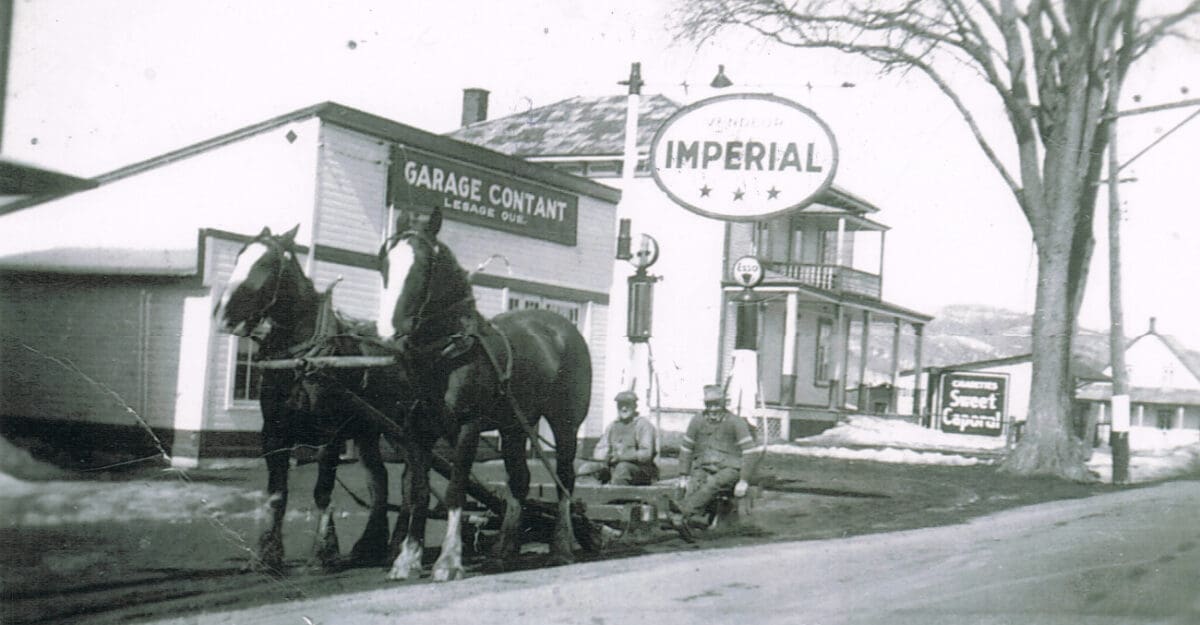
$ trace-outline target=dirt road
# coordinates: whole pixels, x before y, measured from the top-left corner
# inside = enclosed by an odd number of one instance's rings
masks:
[[[121,623],[324,598],[356,592],[397,589],[431,583],[424,579],[401,584],[385,581],[383,568],[364,568],[328,574],[305,569],[315,524],[310,494],[315,468],[309,464],[292,471],[290,506],[285,529],[288,572],[283,578],[242,571],[263,523],[258,510],[265,473],[261,468],[190,472],[184,477],[159,470],[105,476],[99,480],[35,484],[25,491],[8,489],[0,502],[0,549],[4,623]],[[667,530],[616,544],[599,556],[584,557],[585,567],[643,568],[643,560],[627,560],[633,556],[682,553],[785,541],[833,538],[955,523],[990,512],[1043,501],[1087,496],[1110,491],[1112,487],[1075,485],[1043,480],[1017,480],[997,475],[991,467],[940,467],[769,455],[759,474],[771,478],[753,514],[742,527],[710,535],[691,546]],[[335,492],[342,551],[346,552],[365,522],[365,512],[339,487]],[[467,563],[473,578],[500,571],[493,560],[480,558]],[[508,570],[538,568],[545,562],[534,552],[511,564]],[[361,468],[348,465],[340,473],[351,488],[362,488]],[[398,467],[393,467],[393,485],[398,484]],[[441,538],[434,526],[430,543]]]

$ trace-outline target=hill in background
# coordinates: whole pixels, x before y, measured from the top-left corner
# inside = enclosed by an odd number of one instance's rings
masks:
[[[942,366],[1005,358],[1031,353],[1032,347],[1032,314],[981,305],[953,305],[942,308],[925,328],[922,359],[922,366]],[[1109,333],[1081,328],[1075,342],[1075,358],[1083,364],[1100,372],[1107,366],[1109,359]],[[871,352],[869,379],[873,383],[890,381],[890,359],[892,335],[883,325],[873,325],[869,345]],[[909,330],[901,336],[901,369],[912,369],[915,365],[913,357],[915,337]],[[850,340],[852,362],[857,362],[860,342],[856,331]]]

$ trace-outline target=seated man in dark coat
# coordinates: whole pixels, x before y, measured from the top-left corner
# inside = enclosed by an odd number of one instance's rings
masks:
[[[638,415],[636,394],[629,391],[622,391],[615,396],[618,412],[618,419],[610,424],[597,444],[593,454],[594,462],[583,463],[578,472],[578,476],[593,475],[603,483],[615,485],[649,485],[658,478],[658,469],[655,463],[655,451],[656,430],[649,420]]]
[[[748,480],[753,470],[753,464],[742,457],[754,446],[754,438],[746,421],[725,409],[725,395],[720,385],[706,385],[704,389],[705,410],[691,419],[681,446],[680,467],[680,480],[685,492],[683,499],[678,503],[679,513],[671,518],[673,524],[685,538],[691,538],[687,517],[704,510],[717,494],[732,487],[735,497],[743,497],[748,489]]]

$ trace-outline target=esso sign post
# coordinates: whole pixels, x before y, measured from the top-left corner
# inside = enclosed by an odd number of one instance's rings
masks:
[[[733,280],[748,290],[759,285],[763,281],[764,275],[763,267],[758,259],[753,256],[745,256],[740,258],[733,264],[731,272]]]

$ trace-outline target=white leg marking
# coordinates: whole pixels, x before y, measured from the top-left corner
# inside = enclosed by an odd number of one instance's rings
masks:
[[[402,545],[402,550],[394,562],[391,570],[388,575],[388,580],[406,580],[411,578],[419,578],[422,566],[423,546],[413,536],[407,536]]]
[[[449,510],[445,536],[443,542],[441,553],[434,567],[434,581],[449,581],[463,578],[462,555],[461,526],[462,508],[455,508]]]

